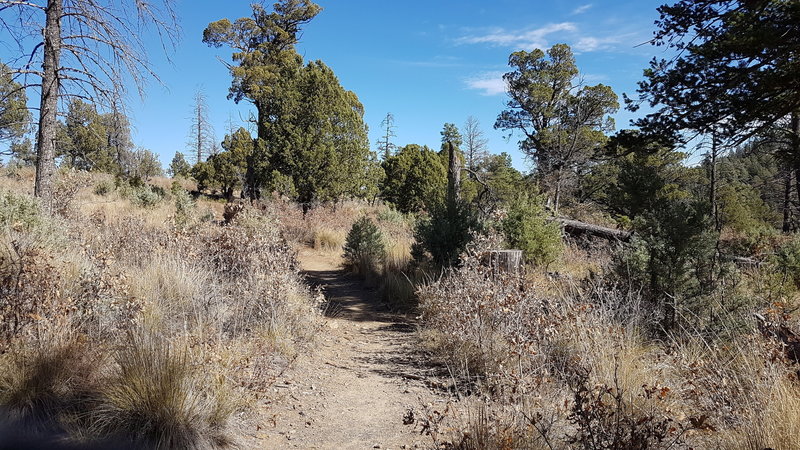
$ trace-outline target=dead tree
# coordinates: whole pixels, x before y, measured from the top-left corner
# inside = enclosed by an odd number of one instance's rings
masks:
[[[164,48],[175,46],[178,28],[172,0],[160,0],[155,3],[136,0],[0,0],[0,27],[16,44],[18,55],[7,62],[16,80],[29,91],[36,90],[40,95],[36,146],[37,158],[35,193],[47,208],[51,203],[55,170],[55,147],[59,101],[63,98],[78,98],[111,110],[117,110],[123,103],[127,80],[131,80],[142,96],[147,77],[158,78],[149,65],[141,38],[153,29],[161,39]]]
[[[619,241],[626,242],[630,240],[632,236],[632,232],[597,225],[564,218],[553,217],[549,219],[562,225],[565,232],[573,236],[586,235],[613,241]]]
[[[215,153],[215,143],[216,139],[213,127],[209,118],[209,109],[204,92],[199,89],[195,94],[191,117],[192,123],[189,138],[188,147],[195,156],[195,163],[203,162],[203,157],[209,156]]]

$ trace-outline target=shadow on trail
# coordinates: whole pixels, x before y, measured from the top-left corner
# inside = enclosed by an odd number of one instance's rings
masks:
[[[390,323],[389,327],[396,327],[395,331],[412,332],[414,328],[409,317],[391,310],[379,300],[377,290],[365,287],[363,281],[344,270],[308,270],[303,272],[307,280],[312,286],[322,288],[328,303],[325,314],[327,317],[343,319],[358,322],[379,322]]]
[[[414,345],[415,340],[410,335],[416,331],[416,323],[410,315],[395,312],[379,300],[377,290],[367,288],[362,280],[344,270],[304,270],[305,277],[313,286],[322,288],[328,303],[325,316],[356,322],[376,322],[380,324],[376,327],[360,328],[363,339],[375,342],[383,341],[391,351],[370,352],[355,358],[361,367],[369,367],[369,371],[385,378],[399,380],[415,380],[439,391],[447,391],[441,380],[450,378],[446,367],[433,364],[429,355]]]

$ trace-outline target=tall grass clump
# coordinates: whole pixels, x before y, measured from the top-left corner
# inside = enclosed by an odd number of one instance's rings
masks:
[[[227,421],[232,412],[231,406],[225,403],[225,397],[209,391],[197,368],[192,367],[187,350],[177,342],[172,342],[152,331],[130,330],[126,342],[115,351],[115,364],[111,374],[105,379],[102,387],[100,404],[92,410],[91,431],[102,436],[120,439],[150,448],[165,449],[182,448],[191,449],[218,448],[227,446],[231,443],[227,431]]]

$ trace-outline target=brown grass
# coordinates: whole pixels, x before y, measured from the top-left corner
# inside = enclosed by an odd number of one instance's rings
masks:
[[[270,394],[269,383],[312,340],[320,318],[319,304],[299,275],[294,251],[281,236],[273,215],[247,208],[231,225],[223,227],[212,221],[194,220],[190,227],[175,227],[175,203],[167,197],[154,208],[142,208],[117,194],[96,195],[93,183],[82,183],[78,190],[66,190],[68,207],[60,217],[52,217],[27,204],[24,196],[0,203],[0,216],[9,219],[0,229],[0,274],[6,287],[0,294],[3,346],[0,350],[0,407],[21,424],[17,429],[24,435],[46,427],[62,439],[88,441],[110,438],[157,448],[223,448],[237,443],[239,427],[230,423],[233,412],[241,420],[253,420],[248,411],[255,400]],[[196,218],[217,203],[201,201],[191,207]],[[0,184],[12,185],[23,178],[0,178]],[[104,175],[94,181],[108,181]]]

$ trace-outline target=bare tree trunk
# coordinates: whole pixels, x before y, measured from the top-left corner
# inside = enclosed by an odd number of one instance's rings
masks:
[[[791,114],[790,153],[794,162],[794,169],[798,199],[800,201],[800,111],[796,111]]]
[[[449,162],[448,173],[448,191],[447,196],[448,208],[455,208],[460,200],[460,185],[461,165],[459,156],[454,145],[450,142],[447,143],[448,149]]]
[[[55,148],[57,125],[57,111],[60,86],[59,69],[62,40],[61,30],[62,0],[49,0],[46,10],[46,24],[44,30],[43,65],[40,108],[40,117],[37,138],[37,167],[35,181],[35,195],[41,198],[45,207],[49,209],[52,205],[52,200],[55,170]]]
[[[783,222],[782,231],[788,234],[791,230],[791,200],[792,178],[792,169],[786,168],[784,175],[784,188],[783,211]]]

